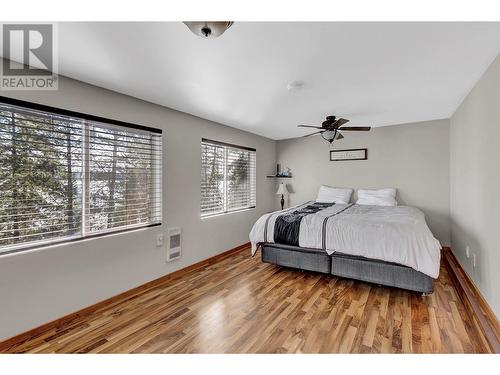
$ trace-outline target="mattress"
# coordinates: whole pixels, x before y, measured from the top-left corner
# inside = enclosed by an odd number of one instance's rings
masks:
[[[418,208],[407,206],[384,207],[349,204],[320,204],[311,201],[285,210],[264,214],[254,225],[249,235],[252,246],[252,254],[255,254],[257,247],[264,243],[277,243],[309,249],[324,250],[329,256],[338,253],[396,264],[411,268],[433,278],[437,278],[439,274],[441,244],[434,237],[426,224],[424,215]]]

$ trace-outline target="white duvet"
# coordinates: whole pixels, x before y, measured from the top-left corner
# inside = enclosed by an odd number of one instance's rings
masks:
[[[426,224],[424,214],[417,208],[406,206],[385,207],[381,206],[353,205],[336,204],[328,208],[302,218],[299,231],[299,247],[324,249],[330,255],[336,252],[397,263],[410,267],[434,278],[438,277],[439,273],[441,244],[434,237]],[[277,217],[284,213],[289,212],[313,202],[309,202],[284,210],[266,214],[259,218],[253,227],[249,235],[252,246],[252,255],[254,255],[260,243],[267,242],[274,242],[274,224]]]

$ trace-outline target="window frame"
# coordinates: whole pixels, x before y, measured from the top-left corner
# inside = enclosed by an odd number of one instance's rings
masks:
[[[201,138],[201,149],[203,148],[203,144],[207,144],[211,145],[224,147],[224,161],[225,159],[224,168],[224,209],[225,210],[211,213],[202,213],[201,198],[201,185],[200,188],[200,218],[203,219],[219,216],[255,209],[257,204],[257,156],[256,149],[251,147],[238,145],[206,138]],[[226,181],[227,179],[227,155],[229,149],[234,149],[253,152],[255,159],[254,172],[255,176],[251,177],[254,181],[254,186],[249,189],[254,188],[255,200],[253,205],[243,207],[229,210],[227,209],[228,201],[228,190]],[[203,163],[200,168],[203,169]],[[200,186],[202,181],[200,179]]]
[[[161,149],[158,158],[160,166],[160,173],[155,179],[155,183],[159,183],[159,204],[160,208],[159,213],[159,221],[154,223],[142,223],[127,225],[126,229],[123,227],[111,228],[96,232],[89,232],[82,230],[77,234],[34,241],[4,246],[0,246],[0,257],[10,254],[28,251],[51,246],[81,241],[123,233],[151,227],[161,226],[163,222],[163,183],[162,179],[163,149]],[[0,103],[65,116],[78,118],[86,122],[95,122],[101,125],[109,125],[112,127],[119,127],[154,133],[162,136],[162,129],[127,122],[64,109],[12,98],[3,96],[0,96]],[[86,215],[84,206],[82,204],[82,218]],[[82,128],[83,132],[89,131],[89,123],[86,127]],[[86,224],[82,223],[82,228]]]

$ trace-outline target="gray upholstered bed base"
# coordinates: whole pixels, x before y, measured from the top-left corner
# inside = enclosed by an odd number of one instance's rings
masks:
[[[338,276],[394,287],[425,293],[433,293],[433,279],[426,275],[409,267],[394,263],[387,262],[360,257],[352,256],[340,253],[335,253],[330,256],[325,251],[316,249],[307,249],[293,246],[270,243],[264,243],[262,246],[262,261],[287,267],[330,274]]]

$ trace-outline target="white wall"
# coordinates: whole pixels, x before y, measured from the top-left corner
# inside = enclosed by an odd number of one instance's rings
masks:
[[[315,199],[319,186],[323,184],[337,187],[370,188],[397,187],[398,191],[398,200],[400,204],[411,205],[422,209],[426,216],[427,223],[437,239],[444,245],[450,244],[449,214],[449,120],[440,120],[418,123],[375,128],[368,132],[345,132],[345,138],[334,142],[332,149],[368,148],[368,161],[329,161],[329,144],[318,136],[277,141],[277,158],[283,167],[291,167],[293,179],[281,179],[292,187],[294,193],[289,195],[290,205]]]
[[[459,107],[451,119],[450,135],[451,227],[452,248],[463,266],[472,278],[497,316],[500,317],[500,247],[499,243],[500,213],[500,55],[496,59]],[[473,267],[472,253],[476,254],[476,268]],[[470,258],[466,257],[466,246],[470,246]]]
[[[162,128],[164,132],[163,210],[164,226],[28,252],[0,257],[0,339],[9,337],[87,306],[249,241],[248,234],[255,220],[274,205],[274,182],[264,177],[275,169],[275,141],[218,124],[206,120],[73,80],[61,77],[58,92],[0,92],[1,95],[114,119]],[[200,142],[202,137],[257,148],[257,209],[200,220],[199,208],[200,200]],[[170,226],[181,226],[183,231],[183,256],[181,260],[166,264],[163,250],[155,246],[156,234]]]

